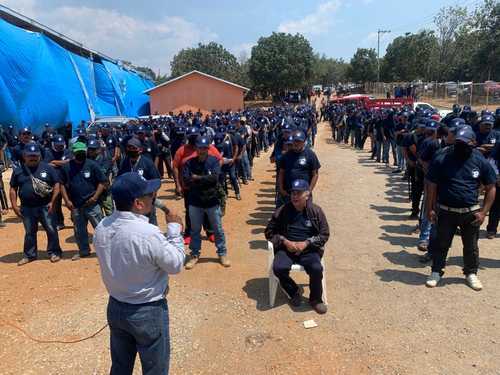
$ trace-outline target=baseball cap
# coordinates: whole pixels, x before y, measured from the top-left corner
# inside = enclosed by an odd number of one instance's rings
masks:
[[[77,142],[72,145],[72,151],[73,153],[82,152],[86,152],[87,150],[87,146],[85,143],[81,142]]]
[[[132,146],[138,148],[142,148],[142,143],[139,139],[135,137],[131,137],[127,142],[127,146]]]
[[[199,136],[196,141],[196,144],[195,144],[197,148],[208,148],[210,144],[210,141],[208,137],[204,136]]]
[[[186,131],[186,135],[189,136],[195,136],[200,134],[200,132],[198,128],[196,127],[188,127]]]
[[[41,155],[41,151],[39,145],[34,142],[30,142],[24,146],[23,153],[26,155],[32,155],[37,156]]]
[[[467,143],[476,139],[476,137],[474,132],[471,128],[465,127],[459,128],[456,134],[456,140],[461,141]]]
[[[479,124],[488,124],[493,125],[495,123],[495,119],[494,116],[490,115],[484,115],[486,116],[482,116],[479,122]]]
[[[289,136],[288,136],[286,140],[284,142],[285,145],[288,145],[293,144],[293,136],[291,135]]]
[[[54,145],[64,145],[65,143],[64,137],[60,135],[58,135],[54,137],[53,141]]]
[[[306,137],[303,131],[297,130],[299,131],[294,132],[293,137],[293,141],[296,142],[305,142],[306,138]]]
[[[136,172],[128,172],[121,175],[116,178],[111,188],[112,197],[116,202],[125,203],[131,203],[137,198],[150,194],[156,191],[160,188],[161,183],[160,179],[147,180],[138,173]]]
[[[90,139],[87,146],[90,149],[98,149],[100,146],[100,144],[98,140],[96,139]]]
[[[293,181],[292,182],[290,191],[309,191],[310,187],[308,182],[302,179],[297,179]]]

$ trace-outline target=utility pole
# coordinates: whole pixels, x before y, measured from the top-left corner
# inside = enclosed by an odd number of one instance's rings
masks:
[[[380,35],[383,34],[389,33],[392,31],[388,30],[380,30],[380,28],[377,32],[377,82],[380,82]]]

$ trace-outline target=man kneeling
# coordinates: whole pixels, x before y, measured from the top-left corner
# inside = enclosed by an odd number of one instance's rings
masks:
[[[309,301],[314,310],[321,315],[327,312],[327,308],[322,299],[322,289],[323,269],[321,261],[324,251],[324,246],[329,238],[329,225],[322,209],[309,199],[310,193],[309,184],[304,180],[294,180],[291,186],[291,201],[275,211],[265,230],[266,239],[273,243],[275,254],[273,265],[273,272],[279,280],[282,287],[290,297],[290,303],[294,306],[300,306],[302,297],[300,290],[289,274],[293,264],[298,264],[303,266],[310,279],[310,296]]]

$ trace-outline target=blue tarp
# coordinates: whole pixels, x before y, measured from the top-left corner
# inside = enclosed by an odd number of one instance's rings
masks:
[[[93,116],[113,116],[120,115],[132,117],[149,114],[149,96],[142,92],[154,86],[154,83],[107,60],[92,60],[73,53],[65,49],[45,35],[25,30],[0,19],[0,125],[13,125],[18,129],[24,126],[30,126],[35,133],[40,133],[43,127],[47,123],[56,128],[70,121],[76,126],[81,120],[89,121]]]

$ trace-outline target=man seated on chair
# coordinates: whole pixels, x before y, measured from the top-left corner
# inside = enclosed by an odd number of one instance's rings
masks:
[[[300,306],[302,297],[299,287],[289,275],[292,265],[297,264],[303,266],[310,279],[310,296],[309,301],[314,310],[321,315],[327,312],[327,308],[322,299],[323,290],[322,289],[323,269],[321,261],[324,251],[324,246],[329,238],[329,226],[323,210],[309,199],[310,191],[309,184],[304,180],[299,179],[292,181],[290,192],[292,200],[275,211],[265,230],[266,239],[272,242],[275,254],[273,265],[273,272],[279,280],[282,287],[290,298],[291,305]]]

